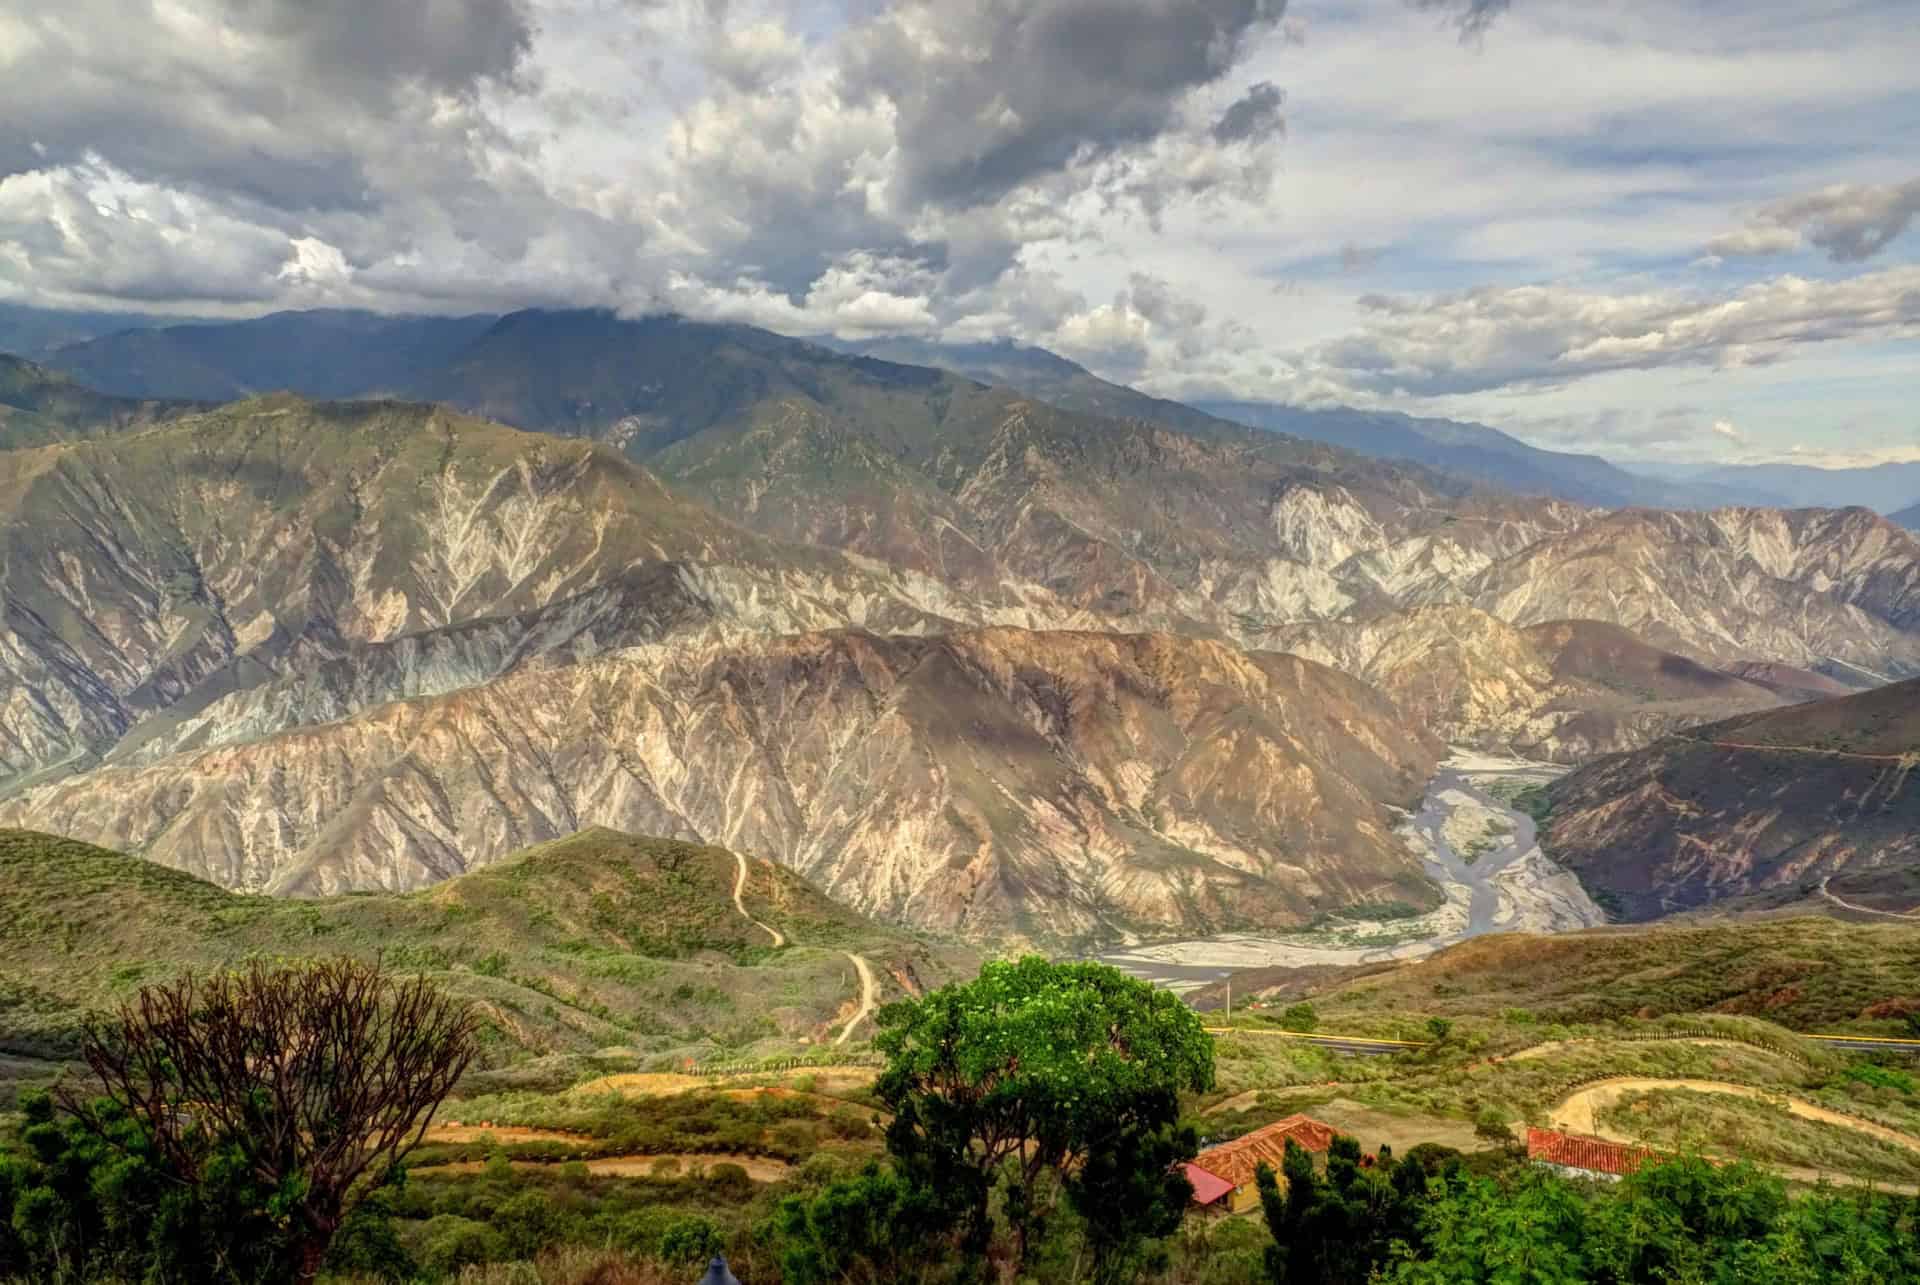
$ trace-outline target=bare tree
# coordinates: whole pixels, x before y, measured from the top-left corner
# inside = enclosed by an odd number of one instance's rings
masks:
[[[395,979],[376,965],[345,958],[276,968],[256,962],[244,970],[146,987],[114,1017],[89,1027],[82,1055],[109,1097],[143,1125],[173,1178],[197,1185],[214,1143],[239,1150],[255,1181],[286,1199],[300,1280],[312,1279],[343,1221],[364,1195],[385,1181],[395,1163],[421,1140],[434,1112],[475,1056],[478,1019],[466,1005],[449,998],[421,978]],[[94,1115],[78,1093],[68,1088],[61,1103],[83,1121]]]

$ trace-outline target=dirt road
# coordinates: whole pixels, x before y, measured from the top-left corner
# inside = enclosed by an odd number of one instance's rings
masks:
[[[783,934],[772,927],[754,918],[745,908],[743,898],[743,891],[748,874],[748,866],[745,856],[737,852],[735,854],[738,865],[735,884],[733,890],[733,899],[739,914],[753,924],[769,934],[776,949],[783,947],[787,944]]]
[[[1552,1127],[1625,1142],[1640,1141],[1618,1131],[1605,1128],[1598,1122],[1601,1113],[1629,1092],[1676,1089],[1719,1094],[1778,1103],[1796,1117],[1832,1124],[1920,1154],[1920,1138],[1888,1127],[1847,1115],[1798,1098],[1745,1085],[1706,1080],[1618,1077],[1597,1082],[1579,1090],[1553,1109],[1549,1119]]]
[[[876,1007],[877,999],[877,985],[870,966],[864,958],[852,952],[844,952],[857,971],[862,987],[861,1006],[835,1041],[836,1045],[844,1045],[861,1021],[869,1017]]]

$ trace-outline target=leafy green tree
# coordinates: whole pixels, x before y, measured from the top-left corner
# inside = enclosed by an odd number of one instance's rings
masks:
[[[1178,1209],[1186,1194],[1165,1177],[1172,1164],[1191,1158],[1198,1139],[1177,1127],[1179,1093],[1205,1090],[1213,1083],[1213,1049],[1198,1017],[1174,996],[1104,965],[1027,959],[988,963],[975,979],[881,1011],[876,1045],[889,1059],[874,1091],[894,1113],[886,1141],[900,1176],[946,1203],[963,1254],[979,1258],[991,1240],[990,1198],[997,1188],[1018,1263],[1026,1260],[1063,1191],[1072,1190],[1083,1217],[1097,1201],[1120,1200],[1133,1229],[1105,1222],[1114,1211],[1100,1207],[1088,1223],[1103,1264],[1127,1258],[1141,1234],[1168,1225],[1167,1206]],[[1144,1168],[1150,1180],[1134,1181],[1133,1168]]]
[[[708,1219],[695,1215],[686,1215],[669,1224],[663,1232],[660,1242],[660,1256],[671,1264],[688,1265],[705,1262],[721,1251],[724,1246],[724,1241],[717,1227]]]
[[[200,1162],[201,1182],[190,1186],[176,1181],[139,1121],[108,1100],[93,1105],[88,1123],[59,1113],[48,1094],[30,1094],[22,1098],[21,1150],[0,1159],[0,1275],[53,1280],[138,1279],[158,1284],[214,1280],[238,1282],[286,1281],[296,1270],[299,1253],[271,1190],[256,1182],[237,1147],[208,1138]]]
[[[1405,1285],[1585,1285],[1592,1280],[1582,1248],[1586,1227],[1586,1206],[1572,1183],[1536,1170],[1515,1171],[1506,1183],[1455,1173],[1451,1178],[1431,1184],[1420,1222],[1424,1242],[1418,1258],[1402,1263],[1394,1279]]]
[[[1433,1016],[1426,1021],[1426,1029],[1431,1041],[1436,1044],[1444,1043],[1450,1037],[1453,1027],[1453,1022],[1443,1017]]]
[[[848,1285],[905,1285],[938,1280],[954,1274],[947,1238],[954,1224],[952,1208],[933,1192],[910,1183],[892,1171],[872,1163],[855,1178],[832,1184],[812,1198],[789,1197],[781,1206],[775,1223],[783,1245],[782,1279],[792,1285],[822,1285],[836,1281]]]
[[[1283,1010],[1280,1016],[1280,1024],[1284,1029],[1302,1032],[1313,1032],[1317,1026],[1317,1012],[1311,1004],[1303,1001],[1292,1004]]]
[[[1708,1279],[1714,1264],[1730,1260],[1739,1244],[1765,1239],[1788,1207],[1783,1183],[1749,1165],[1716,1166],[1695,1155],[1646,1166],[1623,1182],[1595,1207],[1587,1227],[1587,1254],[1595,1275],[1622,1285]]]
[[[1264,1215],[1274,1240],[1265,1257],[1268,1279],[1278,1285],[1364,1285],[1391,1256],[1396,1235],[1403,1229],[1402,1192],[1391,1180],[1391,1155],[1379,1167],[1367,1168],[1357,1140],[1339,1135],[1330,1146],[1324,1177],[1316,1172],[1310,1155],[1289,1139],[1282,1163],[1287,1186],[1283,1194],[1270,1169],[1263,1165],[1255,1172]]]

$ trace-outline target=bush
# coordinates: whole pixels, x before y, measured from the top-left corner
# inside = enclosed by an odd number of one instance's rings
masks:
[[[753,1182],[746,1169],[738,1164],[723,1162],[710,1166],[707,1175],[707,1184],[715,1195],[730,1202],[743,1202],[751,1198],[754,1188]]]
[[[560,1239],[563,1227],[563,1218],[544,1194],[529,1190],[515,1196],[502,1205],[494,1216],[493,1225],[505,1242],[509,1256],[517,1259],[532,1258],[540,1251]]]
[[[506,1259],[508,1252],[505,1239],[489,1225],[454,1215],[440,1215],[427,1222],[420,1258],[422,1265],[431,1271],[443,1274],[453,1274],[465,1267]]]
[[[1300,1002],[1289,1006],[1280,1015],[1280,1024],[1284,1029],[1302,1032],[1313,1032],[1317,1026],[1317,1013],[1310,1003]]]
[[[710,1220],[696,1215],[689,1215],[677,1219],[667,1226],[661,1236],[659,1250],[660,1257],[672,1263],[686,1265],[702,1263],[721,1252],[725,1244],[719,1230]]]

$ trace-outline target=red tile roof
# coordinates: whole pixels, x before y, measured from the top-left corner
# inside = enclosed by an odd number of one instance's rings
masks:
[[[1232,1192],[1235,1186],[1232,1182],[1197,1165],[1189,1163],[1182,1166],[1185,1175],[1194,1189],[1193,1202],[1203,1206],[1211,1204]]]
[[[1304,1115],[1295,1114],[1225,1144],[1202,1151],[1195,1161],[1209,1171],[1229,1181],[1236,1187],[1253,1185],[1258,1165],[1265,1162],[1279,1174],[1287,1142],[1290,1138],[1310,1153],[1322,1153],[1328,1151],[1337,1132],[1333,1127]]]
[[[1599,1138],[1530,1127],[1527,1132],[1528,1157],[1534,1161],[1569,1168],[1620,1176],[1632,1174],[1648,1162],[1658,1158],[1656,1153],[1644,1148]]]

